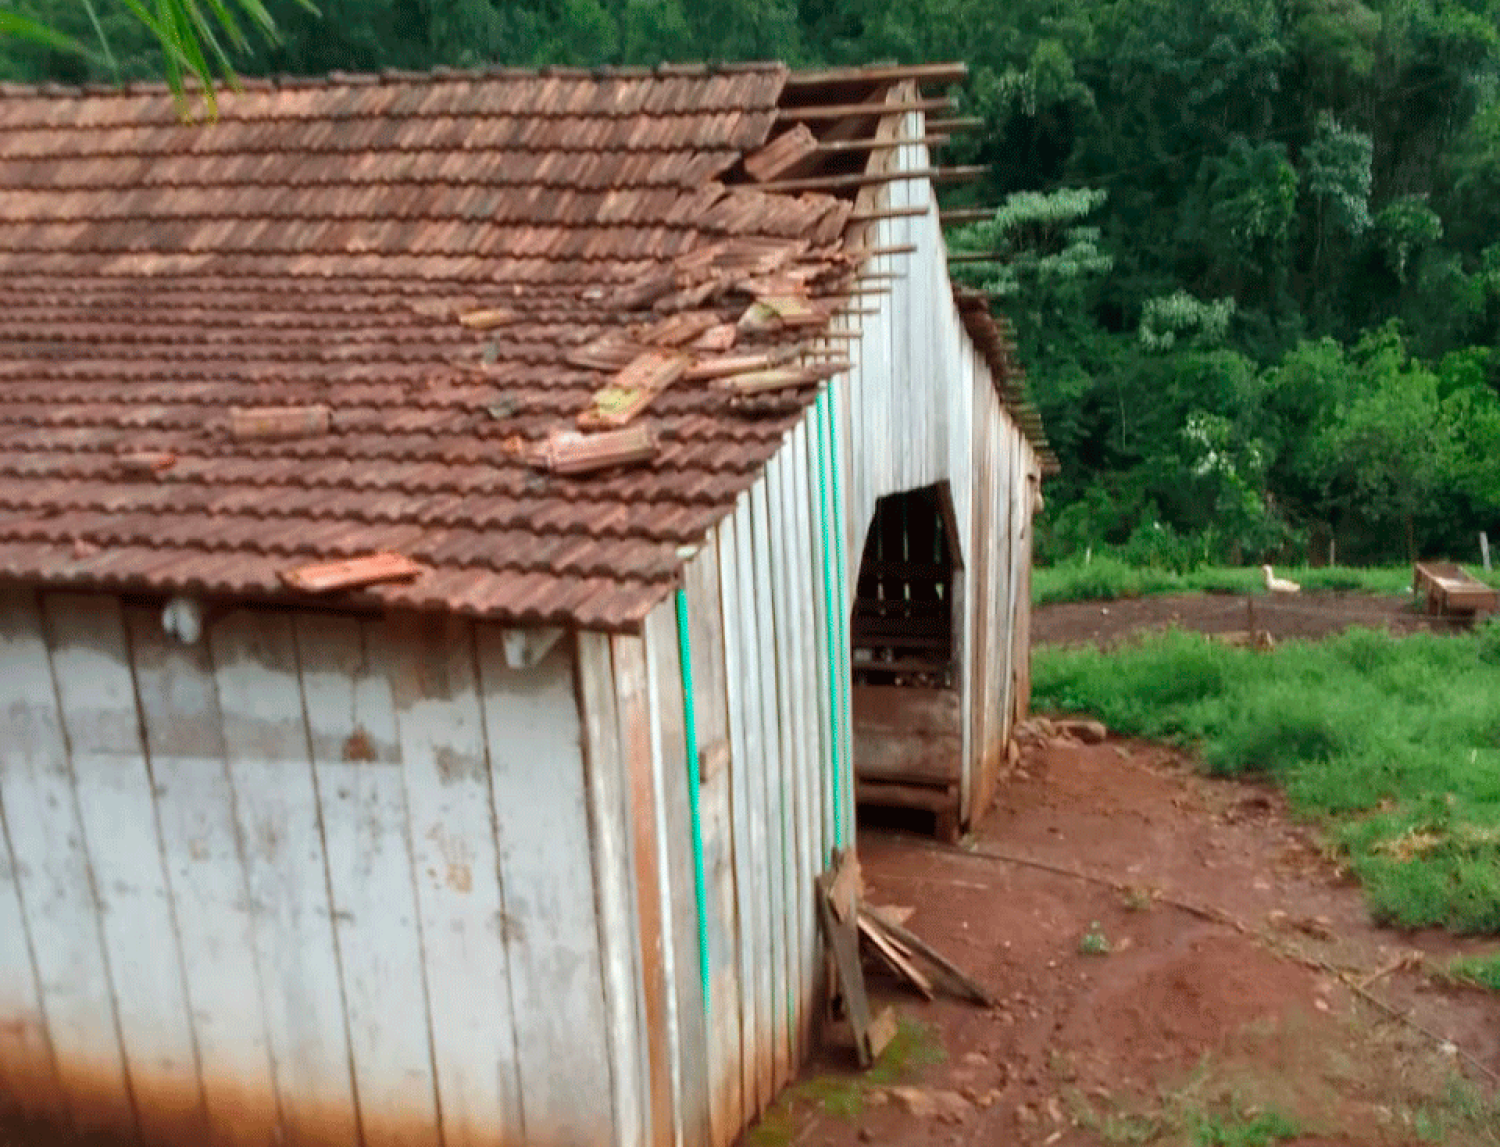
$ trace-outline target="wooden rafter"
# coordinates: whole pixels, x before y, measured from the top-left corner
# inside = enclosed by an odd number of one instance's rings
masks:
[[[946,84],[962,82],[969,72],[965,63],[958,62],[914,65],[882,65],[867,67],[835,68],[793,73],[787,77],[785,88],[794,91],[833,84],[854,82],[885,83],[910,80],[923,84]]]
[[[952,110],[955,106],[952,100],[947,98],[916,99],[893,102],[876,102],[835,105],[810,105],[799,107],[785,107],[778,109],[778,119],[792,121],[839,119],[850,117],[875,117],[914,111],[931,112]]]
[[[915,206],[874,208],[866,209],[857,208],[848,216],[851,223],[869,222],[885,219],[924,217],[929,211],[931,205],[924,204]]]
[[[868,171],[842,175],[831,175],[767,182],[759,185],[759,190],[783,192],[856,188],[875,183],[886,183],[926,178],[941,183],[959,182],[980,177],[989,170],[985,165],[955,167],[940,166],[906,169],[897,168],[886,171]]]
[[[952,138],[946,135],[928,134],[917,136],[900,136],[890,139],[877,139],[871,138],[839,140],[819,142],[815,150],[820,153],[839,153],[866,150],[889,149],[908,144],[925,144],[931,147],[942,146]]]

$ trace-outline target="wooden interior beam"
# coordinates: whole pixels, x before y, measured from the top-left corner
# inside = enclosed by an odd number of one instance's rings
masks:
[[[852,116],[867,117],[879,117],[913,111],[952,111],[956,104],[949,98],[937,98],[890,102],[835,105],[809,105],[801,107],[779,108],[777,114],[779,120],[801,121],[823,119],[841,119]]]

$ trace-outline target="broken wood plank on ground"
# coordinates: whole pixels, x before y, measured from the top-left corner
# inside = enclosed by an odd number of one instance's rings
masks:
[[[931,1000],[935,996],[933,982],[912,962],[910,950],[902,947],[873,922],[867,914],[861,913],[858,921],[860,935],[895,974],[909,983],[926,999]]]
[[[905,927],[875,914],[866,906],[860,905],[860,922],[870,922],[876,928],[883,931],[887,937],[895,939],[925,958],[942,971],[958,987],[962,989],[962,994],[975,1002],[985,1006],[992,1006],[995,1001],[989,991],[941,953]]]
[[[858,947],[857,930],[858,899],[857,891],[850,895],[850,878],[845,874],[851,863],[846,852],[837,852],[831,870],[819,874],[816,879],[820,917],[834,960],[840,996],[853,1033],[858,1061],[862,1067],[867,1067],[874,1061],[873,1042],[870,1037],[871,1018]]]

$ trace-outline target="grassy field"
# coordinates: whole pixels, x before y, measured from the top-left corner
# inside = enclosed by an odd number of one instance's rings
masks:
[[[1112,556],[1100,556],[1087,563],[1073,562],[1033,570],[1033,602],[1039,604],[1068,601],[1103,600],[1178,593],[1225,593],[1241,595],[1266,592],[1260,568],[1207,568],[1183,574],[1164,570],[1132,566]],[[1363,568],[1337,567],[1277,567],[1275,575],[1299,582],[1305,591],[1357,591],[1385,594],[1404,594],[1410,591],[1412,571],[1409,566]],[[1465,566],[1476,576],[1483,576],[1477,563]],[[1500,572],[1493,575],[1500,585]]]
[[[1471,635],[1394,637],[1359,629],[1318,643],[1288,641],[1269,654],[1237,649],[1180,631],[1153,636],[1107,653],[1086,649],[1039,649],[1034,656],[1035,709],[1089,712],[1120,732],[1194,747],[1210,770],[1223,775],[1266,775],[1282,785],[1299,811],[1322,821],[1363,883],[1376,918],[1407,927],[1434,925],[1465,933],[1500,933],[1500,623],[1494,622]],[[1494,964],[1470,972],[1480,982],[1496,975]]]

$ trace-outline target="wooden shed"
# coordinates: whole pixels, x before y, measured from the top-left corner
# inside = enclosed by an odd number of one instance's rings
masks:
[[[824,991],[813,877],[852,839],[855,796],[933,808],[950,828],[984,810],[1026,698],[1030,517],[1049,455],[986,300],[952,290],[932,191],[933,85],[962,74],[950,66],[796,74],[771,64],[633,72],[388,74],[257,84],[222,96],[216,123],[185,125],[165,90],[4,89],[0,104],[0,1120],[160,1145],[725,1145],[763,1108],[808,1053]]]

